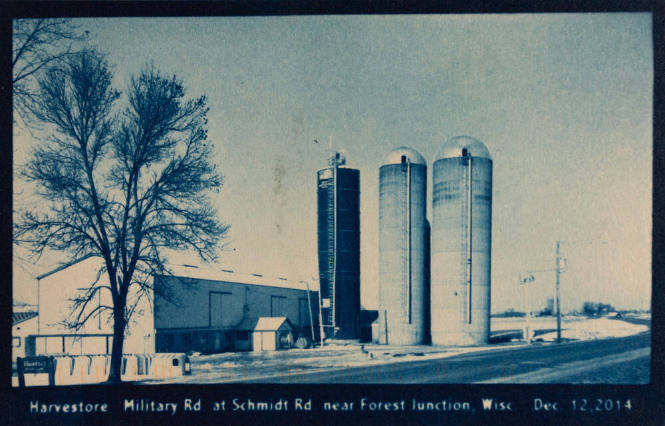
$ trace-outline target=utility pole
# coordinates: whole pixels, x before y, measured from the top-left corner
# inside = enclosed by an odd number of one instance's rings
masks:
[[[472,222],[473,218],[472,213],[473,200],[472,183],[472,158],[471,153],[467,151],[468,166],[467,175],[467,229],[467,280],[468,303],[467,310],[467,320],[468,324],[472,324],[472,252]]]
[[[557,324],[557,343],[561,343],[561,323],[560,300],[560,241],[556,240],[556,263],[555,267],[556,279],[556,302]]]

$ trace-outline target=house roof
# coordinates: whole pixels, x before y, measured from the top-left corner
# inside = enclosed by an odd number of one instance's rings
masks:
[[[47,272],[36,277],[37,280],[40,280],[48,276],[67,268],[73,265],[83,261],[91,257],[96,256],[92,254],[89,254],[84,256],[63,264],[56,268]]]
[[[285,317],[259,317],[257,323],[253,331],[276,331],[280,329],[282,325],[286,322],[290,328],[293,328],[289,320]]]
[[[37,316],[39,314],[36,312],[33,311],[29,312],[13,312],[12,319],[12,325],[16,325],[23,322],[28,320]]]

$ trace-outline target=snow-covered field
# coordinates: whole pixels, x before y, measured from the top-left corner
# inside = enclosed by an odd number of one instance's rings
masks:
[[[491,332],[509,330],[520,330],[526,326],[526,318],[491,318],[490,328]],[[544,329],[556,328],[556,317],[535,317],[530,319],[531,326],[537,330]]]
[[[649,327],[646,325],[639,325],[616,319],[604,318],[590,318],[574,316],[567,316],[562,319],[562,337],[566,339],[581,340],[586,340],[617,337],[623,337],[648,331]],[[516,330],[521,329],[526,326],[526,320],[523,318],[491,318],[491,328],[492,332],[505,330]],[[556,329],[556,317],[537,317],[530,320],[531,328],[535,330],[549,330]],[[551,331],[543,334],[537,334],[536,339],[544,341],[552,341],[556,340],[556,331]],[[648,313],[646,318],[639,317],[639,319],[649,319]]]
[[[616,337],[623,337],[648,331],[649,327],[645,325],[632,324],[624,321],[605,318],[598,318],[596,319],[590,319],[579,321],[573,321],[562,324],[562,337],[567,339],[584,340],[598,339]],[[557,332],[551,332],[535,337],[544,341],[552,341],[556,340]]]

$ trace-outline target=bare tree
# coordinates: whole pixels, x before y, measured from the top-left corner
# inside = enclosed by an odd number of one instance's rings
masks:
[[[183,83],[175,77],[166,77],[150,66],[132,78],[128,86],[126,106],[115,115],[115,105],[121,97],[111,86],[112,75],[104,56],[95,52],[84,52],[67,58],[62,66],[52,67],[39,80],[39,91],[36,96],[36,118],[56,129],[44,144],[35,149],[22,175],[28,180],[35,183],[40,193],[51,204],[45,213],[24,211],[15,226],[15,238],[38,256],[45,250],[68,251],[73,257],[96,255],[103,259],[104,267],[88,290],[74,300],[76,312],[69,326],[78,328],[107,309],[112,311],[114,333],[109,382],[119,382],[124,332],[139,299],[155,291],[149,277],[168,272],[166,253],[168,249],[195,251],[204,261],[214,260],[217,244],[229,228],[219,221],[207,195],[209,190],[218,190],[222,184],[220,175],[210,160],[211,149],[206,143],[207,105],[205,96],[186,101]],[[98,305],[86,310],[88,303],[94,305],[104,287],[96,284],[104,273],[107,277],[113,306]],[[130,291],[137,296],[129,300]]]
[[[29,104],[34,100],[37,88],[34,82],[39,73],[60,60],[73,53],[75,44],[87,38],[87,32],[81,32],[76,24],[75,26],[70,19],[18,19],[13,21],[12,30],[12,65],[13,105],[16,113],[26,126],[31,125]]]

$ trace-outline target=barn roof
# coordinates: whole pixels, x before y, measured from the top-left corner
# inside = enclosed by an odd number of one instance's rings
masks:
[[[204,280],[243,284],[259,285],[302,290],[308,290],[308,284],[304,281],[300,281],[279,277],[264,276],[263,274],[253,273],[255,274],[241,273],[220,267],[210,266],[178,265],[169,265],[173,275],[182,278],[199,279]],[[319,290],[317,282],[309,282],[309,290],[315,292]]]
[[[182,278],[189,278],[232,283],[258,285],[303,290],[307,290],[309,285],[309,291],[318,292],[319,288],[318,283],[311,281],[308,283],[302,280],[295,280],[282,277],[274,277],[268,276],[258,273],[242,273],[225,268],[219,265],[167,265],[173,275]],[[47,272],[36,277],[38,281],[92,257],[97,257],[94,255],[87,255],[63,264]]]

